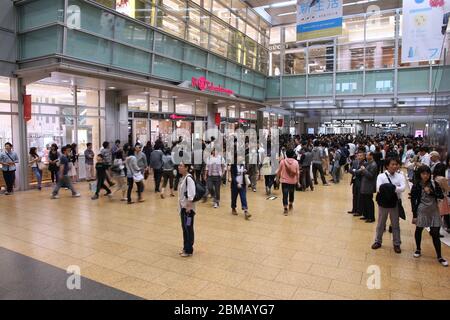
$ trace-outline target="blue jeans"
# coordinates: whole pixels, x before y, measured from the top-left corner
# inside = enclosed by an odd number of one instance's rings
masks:
[[[37,167],[32,167],[32,170],[36,177],[38,185],[38,188],[41,188],[42,180],[42,171]]]
[[[290,184],[282,183],[282,192],[283,196],[282,203],[283,201],[283,206],[286,207],[288,206],[288,200],[290,205],[294,203],[295,189],[296,185],[294,184]]]
[[[236,209],[237,205],[237,198],[239,194],[241,202],[242,208],[242,210],[247,210],[248,208],[246,194],[247,190],[246,186],[242,186],[241,188],[238,188],[236,184],[232,184],[231,189],[231,197],[232,195],[231,203],[231,207],[232,209]]]
[[[193,254],[194,236],[194,220],[195,212],[193,211],[188,213],[184,208],[180,211],[181,224],[183,232],[183,251],[188,254]]]

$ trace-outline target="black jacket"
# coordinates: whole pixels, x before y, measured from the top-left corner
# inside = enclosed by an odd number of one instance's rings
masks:
[[[411,190],[411,205],[413,213],[413,217],[417,219],[417,211],[421,201],[422,191],[422,185],[419,183],[415,184],[414,184]],[[444,199],[444,195],[441,188],[438,184],[433,182],[430,186],[431,190],[431,195],[435,197],[437,202],[438,199]]]

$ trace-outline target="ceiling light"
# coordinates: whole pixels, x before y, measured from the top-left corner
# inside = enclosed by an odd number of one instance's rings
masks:
[[[297,3],[297,1],[296,0],[294,1],[285,1],[277,3],[271,4],[270,7],[273,8],[277,8],[289,6],[296,5]]]
[[[297,12],[287,12],[289,13],[284,13],[276,15],[279,17],[291,15],[296,15]]]
[[[109,87],[108,88],[108,89],[113,90],[117,89],[115,88],[117,87],[111,86]]]

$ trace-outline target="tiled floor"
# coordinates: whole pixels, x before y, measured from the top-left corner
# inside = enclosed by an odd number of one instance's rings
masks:
[[[401,222],[403,254],[398,255],[393,252],[390,233],[386,233],[384,247],[377,251],[369,249],[373,241],[375,224],[366,224],[346,213],[351,203],[351,189],[346,178],[340,185],[327,187],[318,186],[314,192],[296,193],[295,211],[288,217],[282,216],[281,199],[267,200],[263,193],[263,181],[259,181],[259,192],[248,192],[250,210],[253,215],[252,221],[245,221],[243,215],[232,216],[229,209],[230,198],[229,185],[222,189],[222,207],[214,210],[210,204],[199,204],[195,224],[196,236],[195,255],[186,260],[178,256],[182,242],[176,198],[161,199],[149,190],[145,192],[146,202],[128,206],[116,199],[112,200],[105,198],[95,202],[90,200],[87,184],[76,184],[82,194],[82,198],[72,199],[68,191],[61,190],[61,200],[49,200],[50,189],[17,193],[13,196],[0,198],[0,246],[64,269],[71,265],[80,265],[82,276],[146,299],[450,299],[450,269],[441,266],[436,262],[430,236],[424,235],[423,257],[416,260],[412,256],[414,246],[413,229],[409,219]],[[367,289],[368,268],[373,265],[379,266],[381,274],[381,289]],[[443,245],[443,255],[450,259],[450,249]]]

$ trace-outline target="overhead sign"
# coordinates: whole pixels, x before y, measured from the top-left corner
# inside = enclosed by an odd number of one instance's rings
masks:
[[[403,0],[403,16],[402,39],[402,63],[436,60],[440,59],[444,37],[442,33],[445,7],[445,2],[450,0]]]
[[[297,41],[302,41],[320,38],[337,36],[342,34],[343,10],[343,0],[298,0],[297,5]]]
[[[198,78],[192,77],[191,82],[191,86],[200,90],[201,91],[205,91],[205,90],[214,92],[223,93],[230,95],[231,95],[235,94],[233,90],[221,87],[220,85],[216,86],[213,82],[209,81],[204,77],[200,77]]]

